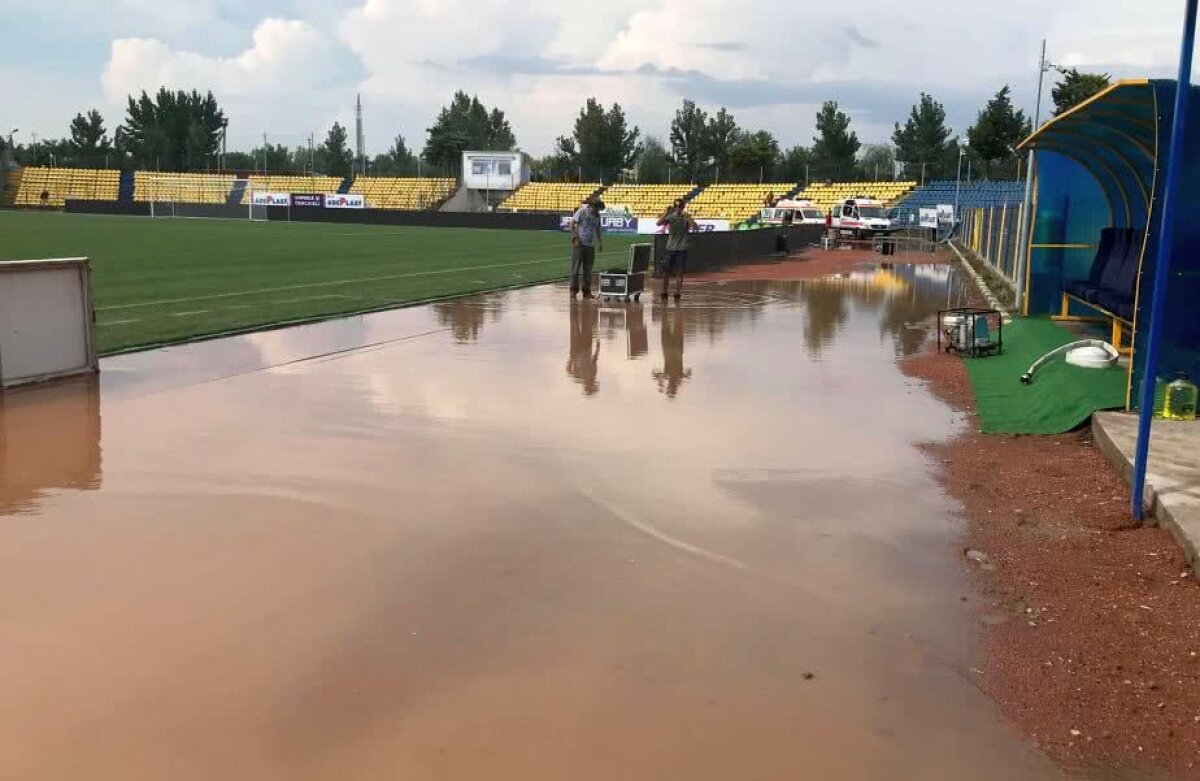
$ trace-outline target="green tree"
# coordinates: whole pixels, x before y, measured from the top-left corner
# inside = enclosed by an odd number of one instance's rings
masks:
[[[583,179],[597,178],[604,182],[613,182],[626,169],[631,168],[643,149],[639,141],[640,131],[636,126],[629,130],[625,114],[619,104],[615,103],[606,111],[595,98],[588,98],[575,122],[572,138],[559,138],[558,151],[569,158],[574,167],[581,168]]]
[[[805,181],[810,172],[811,158],[811,152],[808,148],[801,145],[797,145],[782,153],[779,161],[778,174],[782,180],[800,183]]]
[[[441,109],[433,126],[429,128],[424,154],[425,159],[437,165],[453,168],[460,164],[462,151],[512,151],[516,146],[516,140],[503,111],[494,108],[489,111],[477,98],[459,90],[453,97],[449,105]]]
[[[229,151],[224,156],[224,166],[226,170],[241,172],[247,172],[255,170],[256,166],[254,158],[250,153],[239,151]],[[304,154],[307,159],[308,149],[304,148]]]
[[[86,114],[77,114],[70,124],[70,132],[71,142],[76,158],[75,164],[79,166],[99,167],[105,164],[104,156],[111,152],[111,143],[105,130],[103,118],[96,109],[92,109]]]
[[[968,129],[967,136],[970,149],[984,165],[983,174],[987,177],[1000,175],[1011,177],[1016,175],[1017,145],[1031,133],[1031,123],[1021,110],[1015,110],[1010,97],[1010,88],[1005,84],[978,114],[975,125]]]
[[[1052,90],[1052,98],[1055,105],[1055,115],[1061,114],[1086,100],[1107,87],[1111,85],[1111,75],[1106,73],[1084,73],[1073,67],[1068,69],[1059,69],[1063,79],[1056,83]]]
[[[670,176],[670,166],[672,162],[667,150],[659,139],[649,135],[643,143],[641,155],[638,160],[638,182],[645,184],[658,184],[667,183]]]
[[[291,173],[304,170],[296,167],[292,152],[287,146],[279,144],[267,143],[255,148],[251,151],[253,169],[273,174],[280,174]],[[306,147],[303,152],[307,155],[308,151]]]
[[[861,178],[876,181],[889,181],[894,178],[895,166],[895,154],[891,145],[883,144],[875,144],[864,147],[858,163]]]
[[[742,133],[733,116],[723,107],[707,121],[701,145],[701,152],[706,162],[714,163],[720,170],[729,170],[732,152],[736,144],[742,140]]]
[[[817,132],[812,149],[812,162],[819,170],[822,177],[834,179],[853,177],[855,170],[856,158],[861,145],[856,133],[850,130],[851,118],[839,109],[839,104],[835,101],[826,101],[816,116],[816,128]]]
[[[570,156],[562,152],[561,149],[564,143],[570,143],[570,139],[559,137],[555,142],[555,149],[559,151],[541,158],[537,158],[531,161],[531,178],[537,181],[569,181],[578,180],[578,168],[573,168]]]
[[[131,163],[137,167],[170,171],[202,170],[217,151],[226,119],[211,91],[204,96],[195,90],[174,92],[161,88],[152,100],[144,90],[138,98],[129,95],[125,120],[116,133],[117,150],[129,155]]]
[[[896,148],[896,156],[907,165],[908,175],[919,175],[924,167],[926,179],[933,179],[953,176],[958,148],[957,143],[951,143],[952,130],[945,125],[945,107],[928,94],[921,93],[919,102],[912,107],[910,114],[903,127],[897,122],[892,138]]]
[[[740,133],[731,150],[729,163],[732,170],[732,178],[748,181],[758,181],[769,180],[780,154],[778,142],[769,131],[761,130],[751,133]]]
[[[345,177],[350,175],[352,167],[353,155],[347,144],[347,130],[336,121],[328,132],[326,139],[322,146],[324,169],[323,173],[328,175]]]
[[[692,101],[685,98],[680,109],[676,110],[674,118],[671,123],[669,137],[673,157],[694,181],[700,164],[705,158],[705,145],[707,134],[707,114]]]

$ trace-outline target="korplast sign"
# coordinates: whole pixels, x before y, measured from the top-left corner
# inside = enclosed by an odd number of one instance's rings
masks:
[[[337,209],[366,209],[365,198],[362,194],[346,193],[347,194],[338,193],[336,194],[325,194],[324,198],[325,200],[324,204],[326,208]]]
[[[291,202],[291,197],[289,193],[253,192],[251,195],[251,202],[253,205],[266,206],[289,206]]]

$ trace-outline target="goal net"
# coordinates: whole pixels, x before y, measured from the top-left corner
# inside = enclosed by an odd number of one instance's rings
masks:
[[[151,217],[209,217],[228,216],[229,207],[240,205],[242,193],[235,185],[237,180],[231,175],[189,174],[174,174],[138,172],[135,187],[135,200],[149,203]]]

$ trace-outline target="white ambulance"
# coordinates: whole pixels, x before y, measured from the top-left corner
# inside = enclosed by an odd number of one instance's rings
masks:
[[[759,216],[759,223],[765,225],[780,225],[788,223],[796,225],[804,224],[813,225],[824,225],[826,216],[825,212],[807,200],[780,199],[774,206],[761,208]]]
[[[857,239],[863,239],[892,232],[892,223],[886,206],[883,202],[870,198],[860,197],[845,200],[833,206],[832,226],[842,235],[850,235]]]

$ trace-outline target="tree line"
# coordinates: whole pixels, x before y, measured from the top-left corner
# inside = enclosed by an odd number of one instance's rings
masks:
[[[961,166],[975,178],[1010,179],[1018,174],[1017,144],[1033,129],[1030,119],[1012,104],[1010,89],[1006,84],[984,105],[962,139],[946,123],[945,105],[923,92],[903,122],[896,122],[890,144],[861,144],[850,117],[835,100],[825,102],[816,115],[813,142],[784,148],[770,131],[742,127],[725,106],[711,114],[687,98],[674,113],[666,140],[643,135],[617,102],[607,108],[594,98],[586,99],[568,135],[557,137],[551,154],[533,160],[534,179],[648,183],[733,181],[924,180],[955,178]],[[516,151],[518,142],[503,111],[459,90],[437,114],[418,155],[398,133],[385,153],[356,162],[345,127],[335,121],[322,139],[291,147],[265,139],[249,151],[225,150],[227,116],[212,94],[162,88],[152,96],[146,92],[128,98],[123,122],[110,133],[96,108],[78,114],[71,120],[66,137],[8,147],[12,138],[0,138],[0,149],[19,164],[173,171],[227,170],[347,176],[360,169],[378,175],[457,175],[462,151]],[[1067,110],[1109,85],[1111,76],[1066,69],[1051,91],[1056,115]]]

